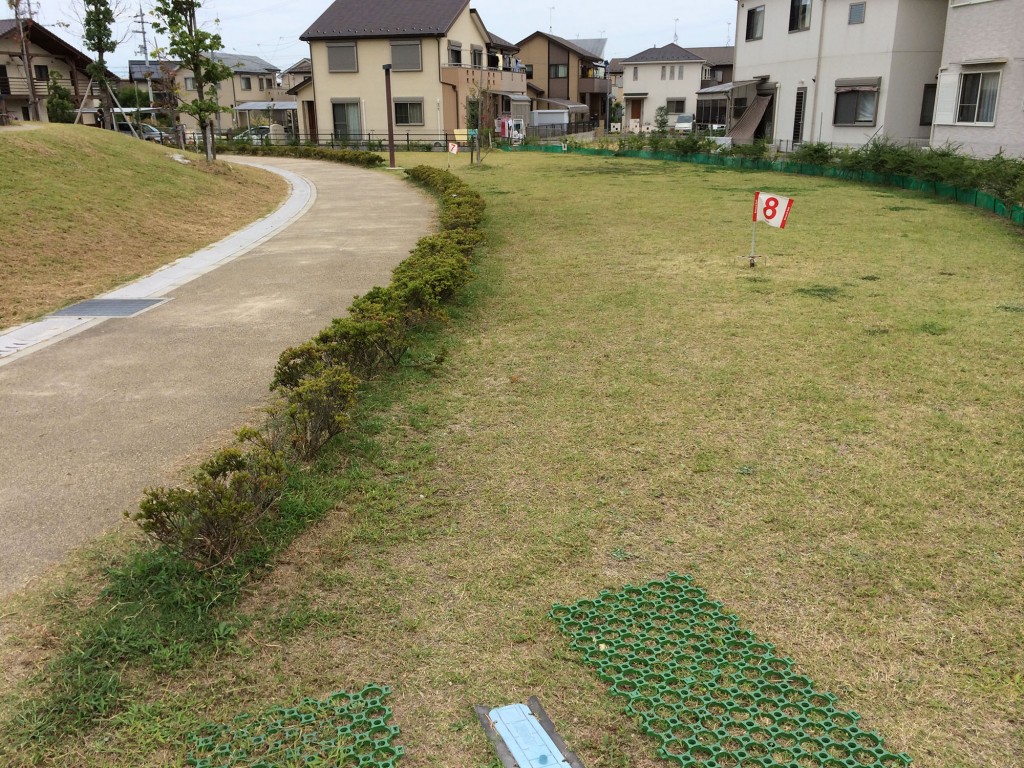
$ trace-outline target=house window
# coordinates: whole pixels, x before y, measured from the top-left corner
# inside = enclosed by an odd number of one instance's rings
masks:
[[[549,67],[549,79],[560,79],[568,77],[568,64],[551,64]]]
[[[251,77],[245,76],[240,77],[241,90],[248,91],[252,89]]]
[[[749,41],[762,39],[763,35],[764,15],[764,5],[747,10],[745,39]]]
[[[534,80],[534,69],[533,64],[527,64],[524,66],[527,80]]]
[[[395,99],[394,106],[395,124],[400,126],[407,125],[424,125],[423,106],[423,101],[420,97],[416,99]]]
[[[854,2],[849,5],[848,25],[863,24],[865,20],[866,10],[866,2]]]
[[[679,65],[678,70],[678,79],[682,80],[684,77],[684,65]]]
[[[475,68],[479,68],[483,66],[483,49],[473,45],[471,52],[472,66]]]
[[[931,126],[933,123],[937,85],[933,84],[926,84],[924,87],[920,120],[920,126]]]
[[[422,71],[421,50],[421,45],[419,40],[413,41],[391,41],[391,49],[392,69],[395,71]]]
[[[449,65],[461,66],[462,62],[462,57],[461,44],[453,41],[449,41]]]
[[[733,112],[733,119],[736,120],[740,118],[747,108],[748,99],[745,97],[734,97],[732,106]]]
[[[35,80],[45,82],[49,80],[49,70],[47,65],[34,65],[33,67]]]
[[[357,99],[332,99],[332,106],[334,129],[334,137],[342,139],[359,135],[361,131],[360,126],[359,103]]]
[[[996,71],[961,73],[957,113],[957,123],[986,124],[994,124],[1000,78],[1000,74],[997,70]]]
[[[347,42],[345,43],[333,43],[327,45],[328,69],[329,72],[358,72],[357,47],[355,42]]]
[[[838,126],[847,125],[852,126],[875,125],[877,112],[878,94],[880,86],[880,78],[849,78],[836,81],[836,97],[833,124]]]
[[[701,76],[702,80],[708,80],[712,79],[712,69],[708,66],[703,66]],[[680,79],[682,79],[682,73],[680,73]]]
[[[185,90],[190,91],[195,91],[195,81],[194,77],[184,77],[184,86]]]
[[[686,102],[685,97],[681,99],[668,99],[666,102],[666,107],[669,114],[682,114],[686,113]]]
[[[676,73],[676,69],[675,66],[670,66],[669,69],[669,79],[671,80],[675,80]]]
[[[811,4],[811,0],[791,0],[789,27],[789,32],[804,31],[810,29]]]
[[[632,80],[637,82],[638,78],[638,67],[634,66],[633,69],[632,76]]]

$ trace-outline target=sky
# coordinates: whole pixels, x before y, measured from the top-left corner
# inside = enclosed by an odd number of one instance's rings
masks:
[[[653,46],[662,46],[672,42],[675,35],[682,48],[733,44],[737,0],[642,0],[631,6],[619,0],[589,0],[569,3],[562,0],[471,0],[471,7],[476,8],[490,32],[515,43],[537,30],[549,32],[570,40],[578,38],[607,38],[606,58],[631,56]],[[258,56],[283,70],[308,55],[308,45],[297,38],[329,7],[329,0],[205,0],[198,16],[205,30],[220,33],[226,51]],[[88,54],[81,43],[80,0],[32,0],[37,20],[71,44]],[[140,58],[141,33],[129,36],[108,59],[108,66],[118,76],[127,76],[127,60]],[[110,0],[129,5],[118,31],[124,33],[140,26],[126,18],[139,13],[140,0]],[[151,0],[142,0],[141,9],[146,13],[149,47],[153,48]],[[627,6],[635,12],[623,12]]]

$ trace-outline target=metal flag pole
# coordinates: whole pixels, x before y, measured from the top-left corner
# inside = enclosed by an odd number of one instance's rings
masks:
[[[755,254],[756,242],[756,225],[757,223],[756,216],[752,224],[752,233],[751,250],[749,258],[749,267],[756,267],[756,258]]]

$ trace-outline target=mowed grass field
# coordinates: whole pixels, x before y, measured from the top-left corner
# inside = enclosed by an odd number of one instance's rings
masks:
[[[0,178],[4,179],[4,204],[0,209],[0,329],[16,325],[76,301],[94,297],[220,239],[271,211],[284,199],[288,186],[281,177],[221,163],[211,167],[191,154],[192,163],[186,166],[169,159],[177,151],[95,128],[53,124],[28,130],[0,129]]]
[[[50,753],[53,765],[181,765],[184,734],[200,724],[373,682],[389,684],[406,767],[497,765],[470,707],[511,703],[538,694],[561,733],[589,767],[648,768],[665,764],[593,673],[580,664],[546,615],[552,604],[685,572],[816,683],[922,768],[1020,765],[1024,758],[1024,524],[1024,378],[1019,374],[1024,321],[1024,241],[1020,230],[972,210],[901,192],[816,179],[614,158],[491,153],[482,169],[455,168],[488,199],[488,241],[471,294],[446,330],[412,358],[445,362],[412,366],[368,399],[362,429],[338,454],[336,472],[349,490],[335,512],[302,538],[245,599],[246,627],[218,658],[172,677],[137,673],[138,703]],[[758,243],[770,266],[747,267],[753,192],[760,189],[796,198],[787,230],[758,229]],[[7,659],[44,656],[49,634],[7,646]],[[446,164],[447,157],[414,155],[402,161]],[[78,600],[68,586],[51,606]]]

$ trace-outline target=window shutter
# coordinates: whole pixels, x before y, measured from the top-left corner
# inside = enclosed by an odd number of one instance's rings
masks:
[[[955,125],[957,90],[959,76],[955,73],[939,73],[935,100],[934,125]]]

